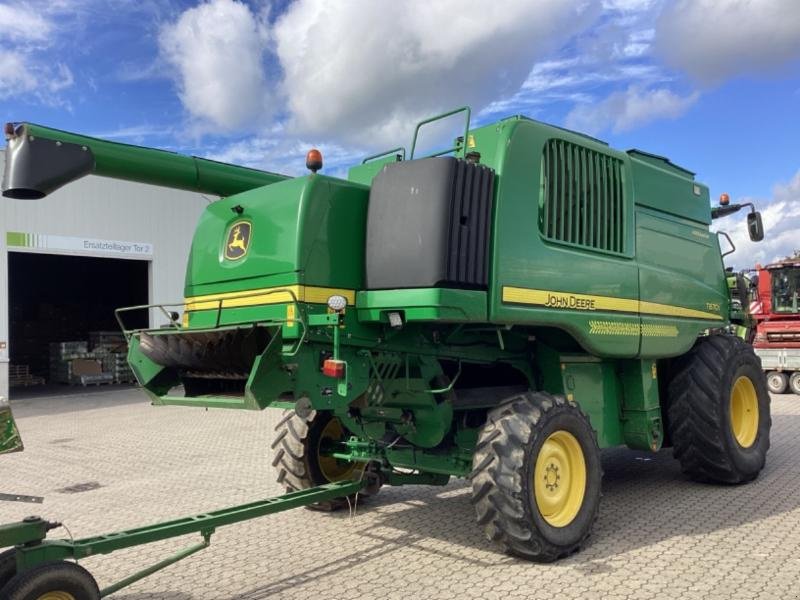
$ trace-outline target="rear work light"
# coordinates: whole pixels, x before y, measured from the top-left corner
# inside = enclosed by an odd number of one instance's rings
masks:
[[[344,378],[346,369],[346,362],[342,360],[332,359],[326,359],[323,364],[323,374],[328,377],[339,379]]]

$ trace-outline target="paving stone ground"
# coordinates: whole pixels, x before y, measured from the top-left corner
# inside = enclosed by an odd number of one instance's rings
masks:
[[[476,526],[466,484],[458,480],[443,488],[426,487],[386,488],[353,516],[345,512],[329,514],[299,509],[218,530],[210,548],[111,596],[118,600],[333,599],[600,599],[736,599],[783,600],[800,598],[800,398],[792,395],[772,396],[772,445],[765,470],[753,484],[734,487],[704,486],[683,478],[669,450],[651,454],[622,450],[605,451],[602,510],[589,545],[581,553],[552,565],[529,564],[496,552]],[[267,451],[279,413],[151,406],[133,389],[24,399],[12,404],[27,450],[0,458],[0,492],[45,496],[43,506],[0,501],[0,524],[35,512],[64,523],[79,538],[281,494]],[[189,536],[82,561],[103,587],[195,540]]]

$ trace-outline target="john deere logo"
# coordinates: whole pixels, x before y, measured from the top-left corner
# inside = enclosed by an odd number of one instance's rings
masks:
[[[225,247],[225,258],[232,260],[238,260],[246,255],[249,245],[252,230],[251,223],[244,221],[240,221],[232,225],[229,231]]]

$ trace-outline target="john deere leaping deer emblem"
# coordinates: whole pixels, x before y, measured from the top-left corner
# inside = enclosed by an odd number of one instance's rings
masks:
[[[248,250],[251,234],[251,223],[244,221],[240,221],[232,225],[229,231],[225,247],[225,258],[232,260],[237,260],[245,256]]]

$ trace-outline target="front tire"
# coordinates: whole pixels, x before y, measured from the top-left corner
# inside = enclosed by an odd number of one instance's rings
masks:
[[[725,335],[713,335],[699,339],[690,351],[676,361],[673,377],[668,386],[668,414],[674,455],[679,461],[684,472],[697,481],[737,484],[753,480],[763,468],[770,443],[770,399],[760,361],[751,347],[738,338]]]
[[[551,562],[577,551],[588,537],[599,510],[602,473],[600,454],[595,435],[587,417],[576,404],[544,392],[529,392],[513,397],[489,412],[487,420],[480,433],[473,461],[472,482],[472,500],[478,521],[489,539],[511,554],[538,562]]]

